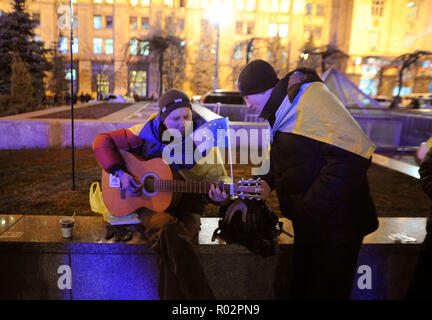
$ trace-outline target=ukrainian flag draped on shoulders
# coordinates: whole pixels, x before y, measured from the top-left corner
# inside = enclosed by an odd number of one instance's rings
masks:
[[[141,154],[146,159],[150,159],[158,157],[167,160],[167,150],[178,147],[182,149],[181,157],[172,162],[166,161],[170,164],[188,181],[201,181],[218,182],[220,179],[226,183],[231,183],[231,179],[228,176],[217,143],[211,142],[205,136],[206,128],[215,124],[212,128],[217,128],[216,123],[222,123],[226,120],[212,121],[208,122],[200,116],[194,114],[193,121],[193,127],[192,134],[181,140],[180,145],[178,145],[174,142],[162,141],[163,131],[166,128],[162,124],[159,114],[152,114],[144,123],[133,126],[127,129],[144,141],[141,147]],[[197,148],[202,149],[200,160],[196,161]],[[194,136],[198,132],[201,134],[197,135],[205,141],[195,141]],[[191,147],[189,150],[188,143]],[[193,154],[186,154],[191,152]]]
[[[359,125],[342,103],[327,87],[323,82],[312,82],[301,85],[300,90],[291,103],[287,94],[275,113],[275,120],[271,130],[271,138],[277,131],[291,133],[300,135],[329,144],[333,145],[368,159],[371,157],[376,147],[366,135]]]

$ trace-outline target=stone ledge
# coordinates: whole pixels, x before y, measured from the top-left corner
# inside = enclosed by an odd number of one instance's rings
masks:
[[[158,271],[155,257],[151,250],[137,233],[129,243],[116,243],[104,240],[105,228],[101,217],[76,217],[76,227],[73,240],[62,239],[58,222],[61,216],[20,216],[0,215],[0,255],[3,262],[0,266],[0,299],[157,299],[157,277]],[[199,236],[199,244],[196,248],[199,252],[209,283],[218,299],[276,299],[288,291],[289,286],[287,281],[292,257],[292,239],[282,234],[279,240],[280,248],[275,256],[263,258],[238,245],[227,245],[220,241],[211,242],[211,236],[217,225],[217,218],[202,218],[202,230]],[[425,234],[425,218],[380,218],[380,229],[366,237],[360,250],[351,298],[356,299],[399,299],[403,298],[415,264],[420,246]],[[414,243],[395,243],[388,238],[388,234],[404,232],[418,240]],[[65,267],[72,272],[71,289],[63,288],[58,285]],[[364,265],[371,269],[371,289],[365,289],[361,287]],[[284,229],[292,232],[290,223],[284,219]]]
[[[102,217],[86,216],[79,216],[75,217],[74,237],[70,239],[65,239],[61,235],[59,220],[67,216],[26,215],[0,215],[0,246],[14,243],[18,244],[31,243],[35,248],[37,244],[47,246],[50,244],[56,244],[61,245],[72,250],[76,247],[90,244],[105,245],[110,248],[109,244],[120,245],[126,245],[131,247],[145,245],[145,241],[139,238],[139,234],[136,231],[132,240],[126,243],[117,243],[112,240],[105,240],[105,227]],[[402,246],[415,245],[422,242],[426,234],[425,228],[426,218],[379,218],[380,223],[378,230],[364,238],[363,245],[370,245],[374,244],[385,245],[393,245],[398,244]],[[212,234],[217,227],[219,218],[201,218],[201,230],[199,236],[199,246],[215,246],[226,245],[222,240],[211,241]],[[389,235],[396,233],[404,233],[417,240],[412,243],[398,243],[390,239]],[[279,238],[279,243],[281,246],[293,244],[293,239],[282,233]],[[281,218],[284,230],[293,234],[292,224],[287,218]]]

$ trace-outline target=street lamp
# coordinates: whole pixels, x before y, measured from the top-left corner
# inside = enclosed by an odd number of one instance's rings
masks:
[[[213,88],[215,91],[218,87],[218,80],[219,58],[219,51],[220,31],[220,27],[221,23],[225,22],[230,20],[231,16],[232,9],[226,4],[222,1],[214,0],[208,14],[210,21],[216,25],[217,32],[216,45],[216,56],[215,65],[214,80],[214,84]]]

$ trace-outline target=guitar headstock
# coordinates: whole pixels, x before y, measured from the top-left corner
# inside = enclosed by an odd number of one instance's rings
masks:
[[[233,185],[234,196],[238,196],[242,199],[255,199],[259,200],[263,199],[264,195],[263,196],[264,190],[262,184],[263,180],[260,179],[260,178],[252,180],[253,179],[245,180],[242,177],[242,180],[235,183]]]

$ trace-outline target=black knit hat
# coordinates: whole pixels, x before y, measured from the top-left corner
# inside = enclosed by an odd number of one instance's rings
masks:
[[[173,111],[178,108],[187,107],[192,109],[191,103],[189,98],[183,91],[176,89],[170,89],[161,96],[159,100],[158,104],[160,111],[160,116],[163,122],[167,116]]]
[[[277,75],[275,71],[271,65],[265,61],[261,60],[253,60],[244,67],[239,76],[238,85],[241,96],[245,96],[264,92],[274,87],[278,81]]]

